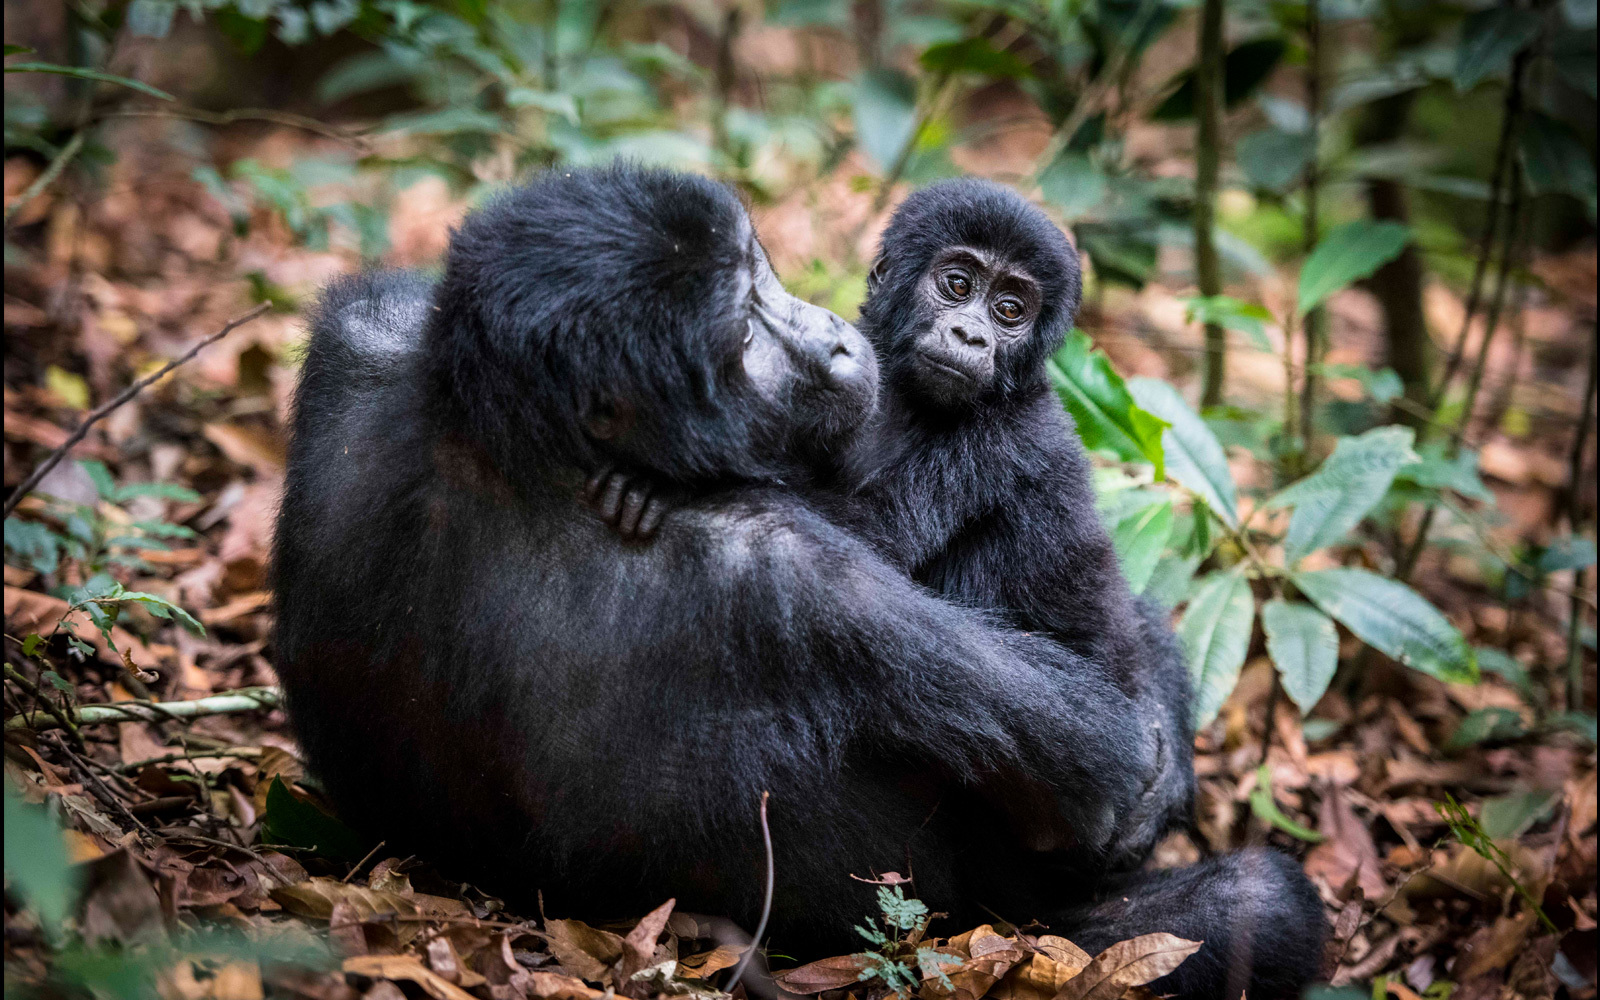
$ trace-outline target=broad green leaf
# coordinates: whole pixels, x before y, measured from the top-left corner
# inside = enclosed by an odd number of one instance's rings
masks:
[[[1257,349],[1271,352],[1274,348],[1266,334],[1266,324],[1272,320],[1272,314],[1263,306],[1223,295],[1206,297],[1199,296],[1180,299],[1186,307],[1186,322],[1196,322],[1215,325],[1245,333]]]
[[[1325,839],[1324,835],[1295,822],[1282,812],[1275,800],[1272,791],[1270,766],[1262,763],[1256,772],[1257,781],[1249,799],[1253,814],[1264,822],[1301,840],[1311,843],[1320,843]]]
[[[1367,277],[1383,265],[1398,256],[1410,239],[1409,228],[1399,223],[1386,221],[1358,220],[1338,227],[1324,236],[1301,269],[1297,300],[1297,312],[1303,315],[1335,293],[1357,280]]]
[[[1594,160],[1577,134],[1568,124],[1535,110],[1529,116],[1520,135],[1520,142],[1528,183],[1536,193],[1563,193],[1592,201],[1596,195],[1596,172]]]
[[[184,609],[162,597],[151,593],[127,591],[121,594],[119,599],[137,602],[144,605],[152,614],[164,619],[175,619],[192,633],[201,636],[205,635],[204,626]]]
[[[881,170],[888,170],[913,139],[916,126],[916,87],[911,78],[898,70],[881,69],[866,72],[855,85],[854,117],[856,142],[876,163]]]
[[[1553,715],[1546,719],[1546,726],[1552,730],[1573,732],[1579,734],[1592,746],[1597,743],[1597,716],[1583,712],[1568,711]]]
[[[1554,540],[1538,558],[1536,566],[1541,572],[1550,573],[1564,570],[1585,568],[1596,563],[1596,547],[1594,541],[1580,536],[1567,535]]]
[[[1268,501],[1268,507],[1291,506],[1295,508],[1285,542],[1287,559],[1292,564],[1314,550],[1341,540],[1385,496],[1401,466],[1418,460],[1412,449],[1414,431],[1408,427],[1388,426],[1375,429],[1357,437],[1341,437],[1334,451],[1315,473],[1287,487]]]
[[[1378,403],[1388,403],[1403,393],[1404,387],[1399,375],[1390,367],[1373,369],[1365,365],[1339,364],[1320,364],[1313,367],[1320,373],[1329,378],[1352,378],[1358,381],[1368,396]]]
[[[177,484],[167,483],[132,483],[117,489],[111,498],[113,502],[120,503],[133,498],[147,496],[173,500],[186,503],[196,503],[202,498],[193,490]]]
[[[1501,707],[1490,707],[1474,711],[1464,718],[1443,748],[1449,751],[1457,751],[1487,742],[1500,742],[1519,738],[1525,734],[1526,728],[1520,715],[1512,709]]]
[[[171,94],[133,79],[86,68],[34,62],[8,64],[4,68],[5,73],[38,73],[67,76],[99,82],[110,83],[129,88],[166,101],[176,101]]]
[[[1249,180],[1258,188],[1281,193],[1294,186],[1316,154],[1316,140],[1309,132],[1295,133],[1269,127],[1252,132],[1240,139],[1235,150],[1236,161]]]
[[[1168,424],[1162,436],[1166,475],[1199,496],[1211,510],[1230,526],[1236,526],[1238,518],[1236,488],[1223,448],[1212,431],[1171,384],[1158,379],[1140,377],[1129,380],[1128,389],[1137,405]]]
[[[506,92],[505,101],[509,107],[534,107],[547,112],[560,115],[570,122],[576,124],[579,120],[579,111],[574,97],[569,93],[543,91],[525,87],[513,87]]]
[[[1092,451],[1108,450],[1124,461],[1147,462],[1154,466],[1157,479],[1164,478],[1162,435],[1166,422],[1138,406],[1122,378],[1116,374],[1104,352],[1094,351],[1088,334],[1073,330],[1047,367],[1050,378],[1076,423],[1078,432],[1086,447]]]
[[[1485,835],[1495,840],[1515,839],[1548,814],[1560,799],[1560,792],[1548,789],[1535,789],[1486,799],[1482,802],[1479,821]]]
[[[295,796],[283,783],[280,777],[274,775],[267,791],[261,838],[265,843],[316,849],[318,855],[337,860],[354,861],[364,856],[368,847],[363,838],[338,818]]]
[[[978,37],[935,44],[925,50],[919,60],[923,68],[932,73],[968,73],[997,78],[1016,78],[1029,75],[1028,64],[1011,52],[997,49],[985,38]]]
[[[1526,699],[1532,699],[1534,692],[1533,682],[1525,667],[1507,652],[1493,647],[1476,646],[1475,653],[1480,671],[1498,675],[1514,686]]]
[[[1040,176],[1040,191],[1044,198],[1059,209],[1069,221],[1089,214],[1103,204],[1108,186],[1107,176],[1087,155],[1069,150],[1062,153]]]
[[[1281,37],[1265,37],[1244,42],[1227,52],[1224,58],[1224,107],[1231,108],[1248,97],[1266,81],[1289,47]],[[1174,76],[1166,86],[1175,86],[1171,93],[1150,115],[1158,121],[1177,121],[1193,117],[1196,98],[1195,70],[1191,67]]]
[[[1159,560],[1142,596],[1171,611],[1181,602],[1203,557],[1199,554],[1184,555],[1168,554]]]
[[[98,460],[80,460],[79,464],[88,476],[102,499],[111,500],[115,497],[116,491],[114,480],[105,464]]]
[[[1406,585],[1360,568],[1343,567],[1293,573],[1291,578],[1296,587],[1320,609],[1350,629],[1359,639],[1399,662],[1448,682],[1476,682],[1478,673],[1475,654],[1459,631],[1429,602]]]
[[[1254,617],[1255,606],[1249,583],[1240,569],[1213,574],[1202,581],[1179,622],[1177,633],[1185,653],[1194,687],[1193,718],[1197,728],[1209,724],[1235,686],[1247,653]]]
[[[13,886],[25,903],[35,911],[47,936],[54,940],[61,935],[61,924],[70,911],[78,889],[78,871],[70,866],[61,829],[42,806],[27,802],[14,790],[8,775],[4,792],[4,869],[9,892]]]
[[[1338,661],[1338,634],[1333,621],[1310,605],[1274,599],[1261,606],[1261,617],[1269,654],[1279,672],[1284,690],[1300,709],[1302,715],[1310,711],[1325,692],[1335,672]]]
[[[1172,530],[1174,513],[1171,500],[1150,506],[1116,523],[1112,536],[1113,544],[1120,558],[1123,573],[1130,589],[1136,594],[1143,592],[1162,554]]]
[[[1478,453],[1468,448],[1461,448],[1453,459],[1448,457],[1448,446],[1445,441],[1426,442],[1417,449],[1420,461],[1403,467],[1397,474],[1397,479],[1410,482],[1422,487],[1441,490],[1449,489],[1463,497],[1491,504],[1496,497],[1482,481],[1478,472]]]
[[[1458,44],[1454,81],[1457,91],[1467,91],[1489,75],[1506,71],[1516,53],[1535,38],[1540,28],[1540,17],[1535,13],[1508,5],[1498,5],[1469,15],[1462,24]]]

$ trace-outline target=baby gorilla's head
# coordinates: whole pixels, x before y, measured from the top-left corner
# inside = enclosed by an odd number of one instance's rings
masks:
[[[899,207],[882,239],[880,251],[869,275],[869,295],[862,308],[862,327],[884,360],[891,384],[910,402],[944,410],[1004,397],[1042,376],[1044,362],[1060,344],[1077,311],[1082,286],[1077,255],[1064,233],[1013,191],[982,180],[966,179],[938,183],[913,194]]]
[[[427,338],[439,396],[459,409],[465,424],[503,465],[564,463],[590,468],[617,463],[676,482],[781,476],[801,446],[855,429],[870,411],[876,394],[876,361],[861,334],[830,312],[791,297],[780,285],[738,199],[726,187],[697,176],[631,167],[551,171],[474,212],[453,237]]]

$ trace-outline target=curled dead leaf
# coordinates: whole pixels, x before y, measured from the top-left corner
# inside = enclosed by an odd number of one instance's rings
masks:
[[[679,977],[691,979],[707,979],[719,971],[736,965],[746,950],[747,946],[718,945],[713,950],[686,957],[679,961],[678,971]]]
[[[790,992],[800,994],[814,994],[851,985],[859,981],[863,970],[863,964],[853,956],[834,956],[776,974],[774,978],[780,987]]]
[[[395,955],[365,955],[353,956],[345,959],[342,968],[345,973],[360,975],[381,979],[412,981],[436,1000],[477,1000],[471,994],[424,966],[416,956],[408,954]]]
[[[1054,1000],[1115,1000],[1131,987],[1142,986],[1170,973],[1202,946],[1203,942],[1187,940],[1168,933],[1156,933],[1144,935],[1114,944],[1097,955],[1082,972],[1072,978],[1056,996]]]
[[[597,929],[577,920],[548,919],[541,935],[545,940],[548,949],[560,965],[585,980],[611,985],[610,972],[624,954],[624,939],[611,932]]]

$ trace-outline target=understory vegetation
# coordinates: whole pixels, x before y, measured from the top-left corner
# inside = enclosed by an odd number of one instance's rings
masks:
[[[1049,373],[1095,462],[1100,507],[1131,587],[1170,608],[1195,686],[1197,821],[1157,849],[1158,865],[1259,842],[1294,851],[1321,892],[1333,930],[1318,996],[1443,1000],[1596,995],[1596,14],[1594,0],[735,0],[594,3],[571,0],[20,0],[7,6],[5,140],[5,987],[41,996],[502,1000],[727,995],[748,954],[670,903],[601,928],[555,913],[510,913],[488,888],[448,881],[449,858],[395,857],[340,823],[301,764],[275,688],[267,567],[304,312],[327,279],[369,265],[436,268],[451,227],[484,196],[539,168],[632,159],[706,172],[738,188],[781,277],[795,294],[853,317],[882,224],[904,193],[938,178],[973,173],[1015,186],[1070,230],[1085,260],[1085,307]],[[874,873],[881,913],[860,915],[861,952],[806,964],[763,942],[786,990],[842,998],[1073,1000],[1141,996],[1199,944],[1154,934],[1090,955],[1019,913],[954,928],[914,897],[911,874]]]

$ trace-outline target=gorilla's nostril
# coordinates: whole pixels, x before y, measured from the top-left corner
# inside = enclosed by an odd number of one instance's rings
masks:
[[[840,341],[834,344],[830,353],[833,358],[841,355],[850,356],[852,353],[847,343]]]

